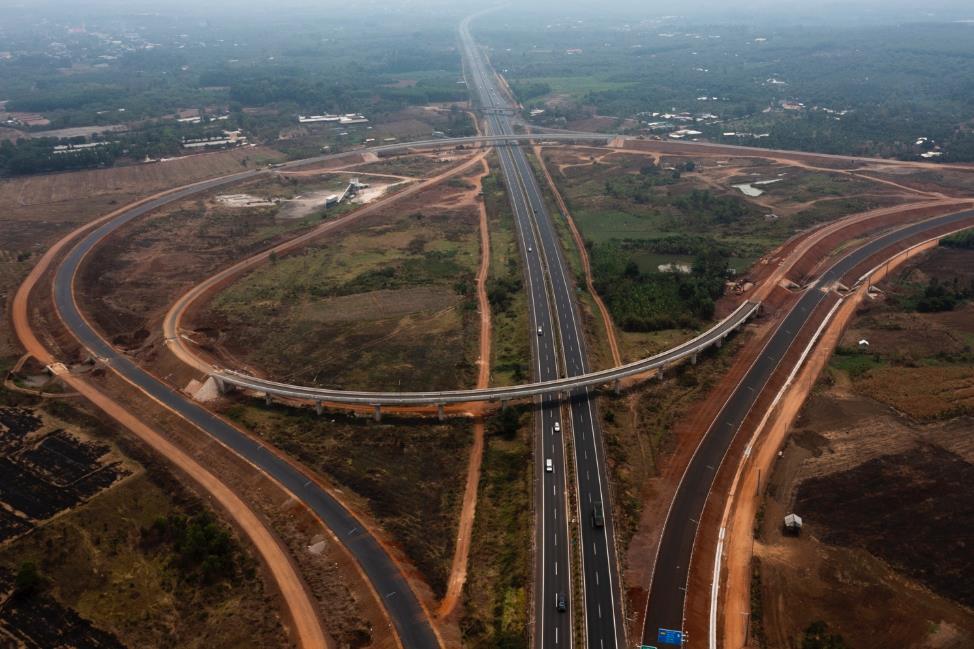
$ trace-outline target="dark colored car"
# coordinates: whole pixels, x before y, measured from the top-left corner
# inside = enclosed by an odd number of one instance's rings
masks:
[[[567,607],[565,594],[560,592],[556,593],[555,600],[555,605],[556,609],[560,612],[566,611]]]
[[[604,526],[604,516],[602,503],[599,500],[593,503],[591,515],[592,525],[596,528],[600,528]]]

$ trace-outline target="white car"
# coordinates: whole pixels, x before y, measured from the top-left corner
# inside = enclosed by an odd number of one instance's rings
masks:
[[[527,249],[528,254],[533,252],[533,247],[529,246]]]
[[[543,329],[542,327],[538,327],[537,331],[537,335],[540,336],[544,335],[543,334]]]
[[[560,433],[561,431],[560,422],[555,421],[553,428],[554,433]]]
[[[545,468],[546,472],[553,472],[553,463],[552,459],[546,459],[546,461]]]

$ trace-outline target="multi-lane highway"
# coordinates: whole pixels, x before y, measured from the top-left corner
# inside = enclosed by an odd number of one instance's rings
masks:
[[[898,229],[876,238],[843,257],[824,272],[817,281],[810,285],[776,328],[758,357],[720,411],[714,422],[701,441],[682,478],[670,507],[658,549],[650,588],[642,639],[644,644],[657,646],[659,629],[683,630],[685,617],[685,599],[692,551],[700,518],[717,472],[726,453],[744,420],[781,360],[818,305],[825,300],[837,282],[852,270],[883,250],[932,229],[968,221],[974,218],[974,209],[927,220]]]
[[[572,646],[570,612],[579,611],[585,647],[600,648],[623,646],[624,639],[608,485],[601,434],[596,409],[586,387],[566,391],[569,397],[564,405],[571,425],[555,433],[553,423],[563,408],[548,394],[543,394],[537,450],[538,482],[537,562],[538,584],[535,601],[535,640],[538,647]],[[559,242],[534,173],[522,149],[512,147],[497,148],[522,242],[533,322],[538,332],[536,354],[538,379],[586,374],[588,365],[573,284],[569,278]],[[468,80],[477,98],[493,136],[513,133],[508,113],[513,108],[500,91],[488,63],[469,32],[470,17],[462,22],[460,30]],[[569,569],[573,558],[581,559],[581,607],[572,606]],[[571,508],[564,495],[569,464],[574,474],[575,506]],[[568,545],[568,516],[575,518],[580,536]],[[571,434],[573,458],[565,457],[564,439]],[[566,597],[568,611],[562,612],[556,606],[559,597]],[[555,469],[550,474],[541,468],[552,458]],[[600,513],[598,525],[593,524],[593,513],[597,508]]]

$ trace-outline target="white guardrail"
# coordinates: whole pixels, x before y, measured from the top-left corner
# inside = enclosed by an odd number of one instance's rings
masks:
[[[302,386],[271,381],[226,369],[216,369],[210,374],[222,392],[231,387],[258,391],[269,397],[274,396],[305,401],[373,405],[438,405],[519,399],[538,395],[565,392],[585,387],[609,384],[628,377],[654,370],[661,370],[688,357],[695,359],[696,355],[713,345],[720,346],[725,338],[738,329],[761,308],[759,302],[744,301],[734,312],[700,335],[673,348],[650,357],[613,368],[554,380],[513,386],[447,391],[413,392],[373,392],[340,390]]]

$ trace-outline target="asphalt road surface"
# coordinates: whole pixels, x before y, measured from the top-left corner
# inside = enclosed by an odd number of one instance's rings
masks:
[[[78,340],[102,361],[111,366],[126,379],[158,401],[224,444],[275,479],[316,513],[351,552],[375,588],[395,625],[405,648],[432,649],[440,646],[418,601],[399,570],[373,536],[337,501],[298,470],[228,423],[169,387],[143,370],[99,336],[80,313],[73,295],[73,281],[84,256],[107,234],[127,222],[177,198],[252,176],[258,172],[245,172],[231,177],[204,182],[138,207],[92,231],[73,247],[57,270],[54,282],[55,304],[64,322]]]
[[[810,285],[774,332],[763,350],[727,401],[698,447],[682,478],[668,514],[654,567],[642,640],[644,644],[658,646],[657,637],[659,628],[678,630],[684,629],[685,599],[691,554],[700,518],[718,468],[746,416],[782,358],[815,309],[828,295],[832,287],[849,271],[891,245],[936,227],[957,223],[974,217],[974,210],[927,220],[888,233],[873,240],[839,260]]]
[[[583,610],[585,646],[600,649],[624,645],[607,477],[597,412],[586,387],[571,391],[566,403],[571,427],[563,426],[560,434],[553,431],[553,421],[562,408],[547,395],[542,396],[541,427],[537,443],[538,502],[535,633],[537,647],[572,646],[570,616],[555,609],[556,594],[567,598],[569,611]],[[541,330],[537,345],[538,379],[543,380],[560,375],[573,376],[589,371],[573,284],[570,280],[559,243],[533,170],[520,147],[497,147],[522,242],[522,253],[526,258],[529,295],[533,320]],[[461,36],[470,82],[486,115],[491,135],[502,135],[514,132],[505,110],[512,107],[497,88],[493,74],[469,32],[469,18],[461,24]],[[572,434],[577,507],[570,509],[564,495],[565,475],[554,475],[567,470],[563,439]],[[583,606],[577,609],[572,604],[568,571],[572,549],[581,556]],[[567,516],[579,519],[580,548],[571,548],[567,542]],[[591,522],[592,509],[600,502],[604,512],[604,525],[596,528]],[[552,459],[556,471],[544,472],[542,460]]]

